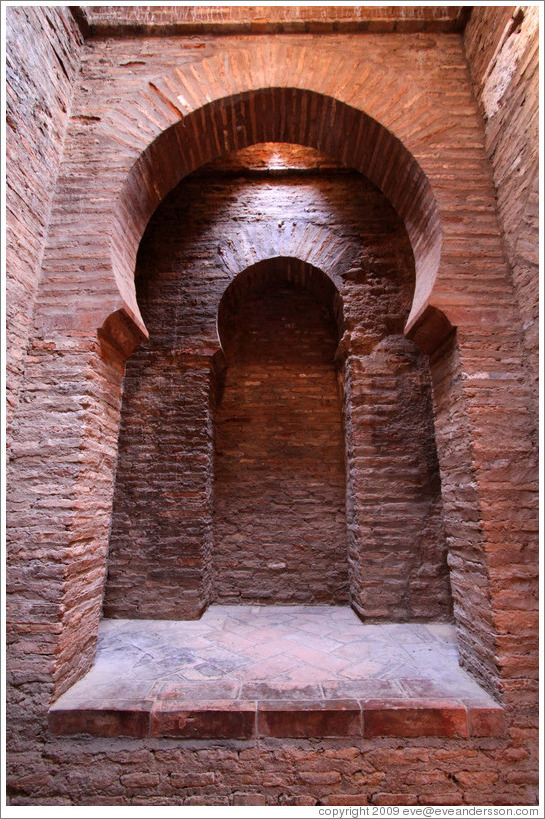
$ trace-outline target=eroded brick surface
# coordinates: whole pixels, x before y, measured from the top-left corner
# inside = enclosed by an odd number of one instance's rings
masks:
[[[241,8],[223,6],[215,7],[198,7],[170,6],[154,7],[138,6],[130,8],[124,7],[91,7],[80,10],[78,17],[85,29],[94,35],[111,36],[125,36],[127,31],[149,34],[183,33],[190,34],[201,33],[256,33],[303,32],[325,33],[335,31],[375,31],[380,32],[455,31],[460,29],[466,16],[463,7],[428,6],[414,7],[345,7],[301,6]]]
[[[522,322],[528,371],[536,386],[534,398],[537,402],[539,305],[538,300],[538,183],[539,137],[537,96],[538,92],[539,50],[538,34],[539,14],[537,6],[517,7],[476,8],[465,33],[465,45],[479,102],[485,117],[486,146],[498,195],[498,207],[513,275],[517,302]],[[537,403],[533,409],[537,420]]]
[[[229,362],[215,420],[213,586],[211,598],[217,602],[342,603],[348,599],[348,564],[346,544],[344,447],[341,404],[334,361],[337,340],[330,305],[322,306],[312,294],[302,288],[283,283],[282,261],[277,271],[271,271],[271,285],[248,294],[230,320],[230,337],[223,340]]]

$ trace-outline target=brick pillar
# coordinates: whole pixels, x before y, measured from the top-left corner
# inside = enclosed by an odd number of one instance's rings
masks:
[[[106,617],[165,619],[190,619],[199,617],[208,603],[208,570],[211,542],[211,505],[213,456],[210,402],[211,356],[142,348],[127,363],[123,401],[104,611]]]
[[[9,489],[7,501],[10,563],[7,581],[11,680],[16,687],[35,682],[29,708],[47,707],[50,697],[63,692],[80,676],[87,671],[93,659],[103,593],[122,376],[121,366],[103,356],[95,333],[36,335],[29,351],[22,402],[26,412],[20,414],[11,453]]]
[[[529,425],[528,393],[523,366],[512,333],[498,322],[492,339],[488,327],[465,327],[452,334],[431,356],[437,440],[442,480],[452,588],[462,661],[496,695],[506,704],[521,691],[532,691],[537,685],[537,636],[538,632],[536,474]]]
[[[454,607],[462,660],[482,679],[487,680],[494,675],[494,629],[490,598],[490,585],[487,562],[482,540],[480,504],[471,457],[470,428],[461,375],[460,356],[454,332],[430,357],[434,391],[435,418],[438,450],[441,467],[442,485]]]
[[[352,605],[362,618],[391,620],[450,619],[451,607],[438,466],[433,431],[429,376],[426,361],[413,343],[399,335],[387,337],[367,355],[353,355],[347,358],[345,376],[347,432],[348,497],[347,502]]]

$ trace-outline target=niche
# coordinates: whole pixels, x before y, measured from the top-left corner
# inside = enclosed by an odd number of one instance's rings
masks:
[[[271,151],[258,145],[199,170],[173,190],[153,216],[141,244],[136,269],[137,296],[150,337],[126,362],[104,607],[105,618],[198,619],[210,603],[270,605],[350,604],[364,620],[403,621],[449,619],[452,612],[428,360],[403,333],[414,290],[414,259],[404,226],[384,195],[359,173],[333,166],[323,171],[320,157],[284,146],[285,168],[276,175],[258,165]]]
[[[340,299],[334,285],[320,270],[294,259],[272,258],[250,268],[236,278],[221,301],[218,320],[219,334],[227,362],[215,411],[214,478],[214,543],[212,563],[212,599],[218,603],[289,604],[339,604],[348,602],[348,573],[346,532],[344,440],[341,403],[334,360],[340,332]]]

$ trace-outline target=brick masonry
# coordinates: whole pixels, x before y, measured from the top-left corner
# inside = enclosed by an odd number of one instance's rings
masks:
[[[7,247],[6,262],[9,273],[6,284],[6,310],[7,344],[6,376],[7,422],[11,423],[18,400],[20,384],[23,377],[29,331],[40,275],[43,251],[52,199],[68,121],[75,79],[79,68],[81,36],[68,9],[54,10],[43,8],[26,9],[22,6],[15,15],[8,14],[6,20],[6,159],[10,169],[6,187],[6,235]]]
[[[377,7],[328,7],[312,6],[262,7],[229,7],[225,6],[207,7],[161,6],[113,7],[85,7],[77,14],[84,31],[93,36],[126,36],[127,32],[150,35],[181,34],[213,34],[317,33],[366,31],[377,32],[460,31],[467,17],[467,11],[463,6]]]
[[[537,583],[537,492],[535,452],[535,386],[525,365],[533,323],[521,328],[520,313],[532,318],[536,299],[522,295],[532,288],[534,222],[531,159],[523,162],[527,203],[510,212],[512,174],[503,175],[505,137],[516,124],[510,101],[523,94],[534,112],[532,66],[534,34],[521,23],[526,43],[496,115],[490,116],[485,134],[459,34],[342,34],[342,56],[336,34],[90,39],[81,47],[67,9],[8,9],[25,46],[13,64],[21,77],[26,52],[44,54],[41,64],[49,65],[46,14],[71,55],[66,79],[59,73],[57,111],[73,96],[66,130],[54,115],[55,133],[28,131],[60,171],[51,197],[54,174],[48,173],[39,207],[13,208],[10,229],[23,237],[23,220],[30,218],[28,256],[14,252],[9,271],[20,293],[37,292],[33,316],[13,325],[10,354],[25,358],[11,370],[20,399],[10,442],[8,612],[10,748],[9,785],[12,803],[141,804],[241,804],[253,799],[274,804],[408,803],[532,804],[536,800]],[[403,220],[414,251],[416,282],[409,332],[430,356],[435,426],[452,592],[463,661],[505,704],[509,720],[504,739],[398,742],[378,739],[370,746],[348,741],[172,744],[167,740],[52,739],[45,728],[48,705],[88,668],[92,660],[105,580],[124,357],[145,336],[133,285],[134,262],[147,221],[165,195],[189,172],[219,155],[255,142],[288,140],[319,148],[360,171],[383,190]],[[303,261],[328,272],[336,285],[346,260],[326,229],[315,232]],[[471,43],[481,39],[477,17],[466,38],[466,54],[480,74]],[[19,151],[10,178],[28,203],[28,185],[14,181],[27,160]],[[508,21],[487,19],[499,44]],[[243,270],[257,260],[249,249],[237,255]],[[29,121],[21,110],[13,120],[24,133]],[[410,348],[399,346],[396,367],[406,360]]]
[[[530,376],[535,385],[535,418],[538,422],[538,334],[539,330],[538,245],[539,212],[538,199],[539,134],[538,101],[539,45],[538,41],[539,11],[537,6],[510,7],[481,8],[475,11],[465,33],[465,46],[479,103],[484,116],[486,148],[492,167],[498,198],[498,209],[505,238],[507,252],[512,269],[517,303],[523,330],[526,362]],[[537,444],[537,423],[535,433]]]
[[[87,736],[78,738],[51,738],[46,742],[41,762],[32,761],[31,773],[21,757],[20,767],[13,768],[8,782],[16,804],[32,804],[37,798],[41,804],[108,805],[235,805],[242,793],[255,804],[282,805],[313,805],[418,804],[422,805],[533,804],[534,797],[525,749],[505,747],[504,740],[488,739],[467,740],[438,738],[412,739],[387,739],[359,741],[352,738],[312,740],[292,739],[231,740],[143,739],[98,739]]]
[[[223,346],[228,363],[215,421],[215,484],[214,488],[213,601],[235,602],[340,603],[348,600],[348,566],[346,542],[344,447],[341,404],[334,362],[337,340],[331,304],[321,304],[313,294],[287,279],[289,261],[273,262],[268,271],[269,285],[253,285],[224,322]]]
[[[151,339],[127,364],[105,606],[105,616],[135,617],[199,616],[206,602],[339,603],[348,601],[350,564],[351,598],[363,616],[395,620],[449,617],[450,607],[439,475],[433,435],[429,376],[415,346],[402,338],[414,275],[410,247],[404,228],[383,196],[358,175],[332,171],[316,176],[316,154],[276,150],[275,162],[303,166],[271,178],[267,164],[270,147],[256,147],[186,180],[167,200],[150,225],[138,257],[139,301]],[[292,258],[326,228],[335,247],[352,264],[339,276],[340,293],[323,273]],[[339,340],[346,331],[352,355],[341,354],[339,378],[350,383],[343,409],[334,361]],[[227,360],[220,375],[215,370],[218,312],[222,347]],[[232,273],[245,265],[246,247],[265,257],[232,279]],[[222,382],[215,413],[211,407],[213,378]],[[348,533],[345,512],[346,460],[350,492]],[[238,176],[220,172],[226,162],[240,168]],[[335,295],[343,309],[335,326]],[[344,445],[343,416],[352,433]],[[265,168],[248,177],[244,166]]]
[[[159,697],[138,703],[127,702],[122,708],[106,705],[61,707],[56,705],[50,710],[48,723],[53,735],[66,736],[86,734],[95,737],[156,737],[176,739],[248,739],[270,737],[293,739],[355,737],[369,739],[389,737],[407,738],[422,737],[459,738],[501,736],[503,732],[503,712],[500,706],[467,706],[451,699],[413,698],[409,700],[390,698],[294,700],[239,700],[235,701],[179,699],[179,697]]]

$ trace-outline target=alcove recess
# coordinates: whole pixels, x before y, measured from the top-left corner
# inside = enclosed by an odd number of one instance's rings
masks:
[[[198,619],[209,603],[350,603],[361,618],[397,621],[451,618],[451,605],[428,363],[415,344],[402,335],[414,292],[414,261],[407,231],[386,197],[362,175],[307,147],[269,143],[238,151],[200,169],[179,184],[157,209],[142,240],[137,263],[137,295],[150,338],[126,362],[104,612],[105,617]]]
[[[214,544],[212,564],[212,600],[219,603],[289,604],[348,604],[349,595],[345,502],[345,462],[341,399],[334,358],[342,328],[341,299],[334,285],[321,271],[296,259],[273,258],[252,266],[238,276],[226,292],[219,307],[218,328],[226,363],[216,401],[214,471]]]

